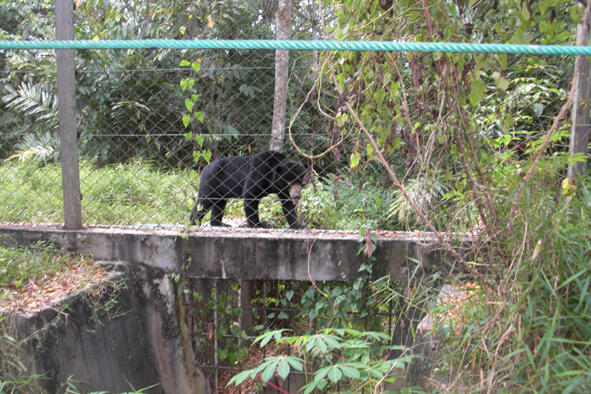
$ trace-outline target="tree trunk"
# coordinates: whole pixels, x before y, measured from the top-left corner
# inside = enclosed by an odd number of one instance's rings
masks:
[[[588,149],[589,141],[591,130],[590,118],[591,102],[591,65],[588,57],[584,56],[580,56],[575,60],[579,63],[578,74],[574,76],[575,80],[575,92],[573,100],[572,123],[570,143],[570,157],[581,153],[586,154]],[[590,14],[591,2],[588,2],[582,22],[578,25],[577,32],[577,45],[587,45],[591,38],[590,29]],[[568,168],[568,179],[574,179],[586,172],[586,161],[570,164]],[[585,5],[579,1],[579,6]]]
[[[289,50],[276,50],[275,59],[275,81],[274,104],[272,124],[271,139],[269,149],[275,151],[282,151],[285,133],[286,115],[286,109],[288,82],[288,70]],[[279,0],[276,17],[277,23],[276,40],[286,40],[290,38],[291,0]]]

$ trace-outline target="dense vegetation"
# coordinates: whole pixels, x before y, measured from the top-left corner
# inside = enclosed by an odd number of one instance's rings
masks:
[[[339,52],[294,52],[290,58],[289,133],[284,149],[314,164],[318,183],[309,189],[302,206],[308,223],[316,227],[364,229],[401,229],[473,232],[477,237],[473,261],[457,260],[470,274],[466,279],[478,282],[481,301],[466,305],[457,330],[443,325],[433,330],[443,341],[440,370],[447,380],[443,383],[458,390],[583,391],[591,385],[590,266],[591,213],[590,176],[579,178],[576,185],[564,181],[568,162],[569,111],[561,111],[570,94],[575,59],[568,57],[423,53]],[[230,153],[243,154],[267,148],[273,99],[273,52],[264,51],[128,51],[77,51],[77,83],[83,205],[89,223],[185,223],[200,167],[212,158]],[[292,36],[298,38],[558,44],[572,44],[583,9],[564,0],[430,1],[398,0],[376,1],[303,1],[293,1]],[[1,221],[61,221],[54,60],[50,51],[0,52],[0,171]],[[76,1],[76,39],[185,38],[273,38],[274,1],[141,2],[95,1]],[[0,39],[53,38],[53,4],[43,0],[0,1]],[[302,294],[302,304],[310,310],[334,310],[335,303],[349,298],[352,310],[362,310],[368,294],[385,287],[366,280],[348,287],[324,288]],[[429,283],[438,278],[425,278],[411,291],[417,303],[430,301]],[[321,325],[335,327],[353,324],[336,315]],[[267,210],[269,217],[279,218],[277,205]],[[379,297],[370,305],[380,309]]]

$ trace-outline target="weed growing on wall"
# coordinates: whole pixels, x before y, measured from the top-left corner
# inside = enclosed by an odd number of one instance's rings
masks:
[[[0,316],[0,392],[17,392],[34,391],[39,389],[37,382],[41,379],[43,375],[33,374],[31,370],[31,366],[26,364],[24,354],[19,343],[9,331],[5,316]]]

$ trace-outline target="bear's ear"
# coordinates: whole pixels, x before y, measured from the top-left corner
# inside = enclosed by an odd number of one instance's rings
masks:
[[[305,168],[299,163],[293,160],[289,159],[283,159],[279,164],[276,169],[274,176],[276,177],[276,181],[282,183],[288,184],[299,183],[303,183],[302,180],[305,176]]]

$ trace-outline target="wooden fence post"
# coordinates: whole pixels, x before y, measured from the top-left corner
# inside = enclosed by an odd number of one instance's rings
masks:
[[[60,153],[62,169],[62,182],[64,202],[64,229],[78,229],[82,227],[80,182],[75,112],[75,86],[74,63],[74,50],[56,49],[60,135]],[[57,40],[73,40],[73,0],[55,0]]]
[[[580,56],[575,60],[579,63],[578,74],[574,75],[575,91],[573,100],[572,121],[570,144],[570,156],[580,153],[587,154],[591,129],[590,115],[591,107],[591,64],[588,57],[584,56]],[[590,25],[590,3],[586,7],[583,19],[579,24],[577,30],[577,45],[588,45],[591,38]],[[568,168],[568,178],[573,179],[586,172],[586,161],[570,164]]]

